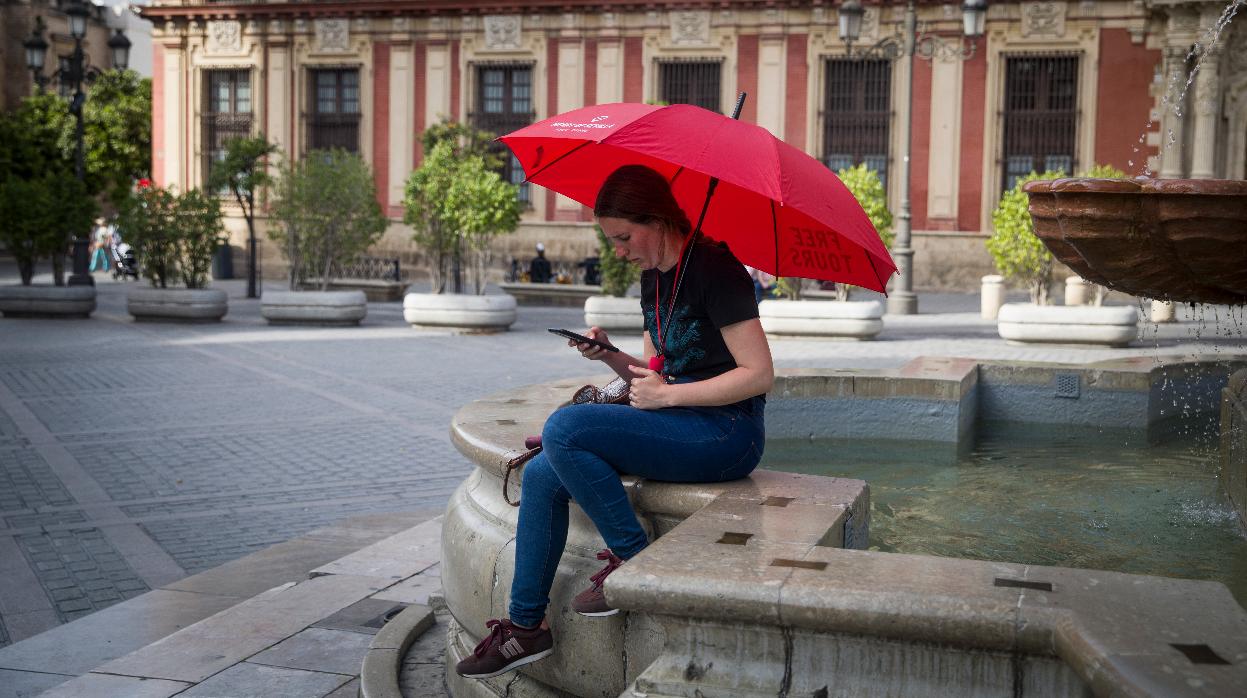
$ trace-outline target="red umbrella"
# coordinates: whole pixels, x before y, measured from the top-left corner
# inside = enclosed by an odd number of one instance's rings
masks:
[[[694,223],[700,219],[713,178],[721,180],[706,213],[700,230],[713,239],[726,242],[736,257],[746,264],[775,275],[837,281],[881,291],[896,267],[865,212],[838,177],[814,158],[774,137],[769,131],[693,105],[662,106],[630,103],[616,103],[579,108],[538,122],[499,138],[515,153],[529,180],[592,207],[602,182],[618,167],[629,164],[647,165],[667,177],[677,200]]]

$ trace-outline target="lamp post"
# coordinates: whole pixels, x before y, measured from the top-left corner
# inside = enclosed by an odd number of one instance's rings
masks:
[[[84,152],[84,118],[83,109],[85,98],[83,83],[93,81],[101,72],[90,66],[82,46],[88,23],[89,9],[82,0],[70,0],[65,9],[71,35],[74,40],[74,51],[50,77],[43,74],[48,43],[43,37],[44,25],[42,17],[37,17],[32,35],[23,43],[26,53],[26,62],[38,89],[42,90],[49,80],[53,79],[72,89],[69,108],[75,119],[75,173],[78,180],[83,182],[85,175]],[[88,270],[89,231],[78,231],[73,239],[73,273],[68,280],[68,285],[94,285]],[[130,42],[119,28],[107,43],[114,67],[124,70],[128,65]]]
[[[930,61],[937,56],[967,60],[975,56],[976,46],[975,38],[983,35],[987,2],[983,0],[966,0],[963,4],[963,33],[968,42],[950,42],[936,35],[918,31],[915,1],[907,0],[903,26],[896,35],[884,38],[872,46],[860,50],[856,56],[861,59],[876,58],[891,60],[906,58],[909,62],[903,90],[907,111],[902,127],[901,176],[899,180],[901,204],[892,251],[898,270],[898,279],[887,300],[887,312],[891,314],[917,314],[918,300],[913,290],[913,251],[911,244],[910,165],[912,129],[913,75],[915,57]],[[864,10],[859,0],[846,0],[839,8],[839,36],[846,44],[848,55],[853,56],[852,44],[859,38]]]

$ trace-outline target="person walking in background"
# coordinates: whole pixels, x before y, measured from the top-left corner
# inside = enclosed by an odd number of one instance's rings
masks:
[[[113,226],[106,223],[103,217],[95,219],[96,226],[93,232],[91,246],[93,250],[88,271],[94,272],[98,263],[104,271],[108,271],[110,267],[109,251],[113,235]]]
[[[771,297],[776,281],[776,277],[759,269],[744,265],[753,283],[756,301],[760,303],[762,299]]]
[[[545,256],[545,249],[544,244],[539,242],[536,246],[537,256],[532,259],[529,268],[529,281],[535,283],[548,283],[552,276],[552,269],[549,261]]]

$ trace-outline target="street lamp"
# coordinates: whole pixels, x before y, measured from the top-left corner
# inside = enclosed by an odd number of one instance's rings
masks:
[[[968,42],[951,42],[933,34],[918,33],[915,0],[907,0],[903,28],[896,35],[887,37],[853,55],[852,45],[860,36],[864,8],[858,0],[847,0],[839,7],[839,33],[849,55],[861,59],[876,59],[895,60],[903,57],[910,60],[903,90],[908,109],[902,128],[901,176],[899,180],[901,204],[892,254],[898,268],[897,284],[887,298],[887,312],[891,314],[917,314],[918,299],[913,290],[913,250],[911,246],[910,161],[912,128],[913,76],[915,56],[929,61],[936,57],[968,60],[975,55],[977,45],[974,39],[984,34],[987,0],[965,0],[962,5],[963,17],[963,33]]]
[[[75,174],[79,181],[84,180],[84,101],[83,82],[91,82],[99,76],[100,71],[89,65],[81,43],[86,34],[89,9],[82,0],[70,0],[65,8],[71,36],[74,40],[74,51],[50,77],[43,74],[48,44],[43,37],[45,27],[42,17],[37,17],[32,35],[23,43],[26,53],[26,63],[39,90],[51,79],[57,80],[63,87],[71,90],[70,112],[75,116]],[[73,273],[68,280],[69,285],[93,285],[93,280],[88,271],[89,232],[85,234],[80,233],[74,237]],[[131,43],[119,28],[107,44],[111,52],[113,67],[123,70],[127,68]]]

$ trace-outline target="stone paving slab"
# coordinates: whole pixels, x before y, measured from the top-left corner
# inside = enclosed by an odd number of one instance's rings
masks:
[[[311,574],[336,574],[355,575],[394,580],[402,580],[417,574],[437,563],[441,557],[441,517],[397,534],[357,552],[317,568]]]
[[[0,698],[28,698],[39,695],[45,691],[63,683],[73,677],[65,675],[6,670],[0,668]]]
[[[247,659],[249,663],[350,675],[357,674],[374,636],[348,631],[313,627],[307,629]]]
[[[167,698],[179,694],[189,688],[190,684],[173,681],[89,673],[61,684],[39,695],[39,698],[136,698]]]
[[[317,698],[328,695],[351,680],[350,676],[328,673],[267,666],[244,662],[234,665],[179,695],[189,698]]]
[[[95,613],[74,623],[60,626],[19,643],[0,649],[0,668],[27,671],[64,673],[74,675],[83,674],[106,662],[120,657],[238,603],[242,599],[238,597],[164,590],[157,590]]]
[[[320,619],[377,591],[381,586],[376,578],[333,575],[282,586],[248,600],[123,657],[98,667],[100,672],[134,676],[151,677],[197,683],[299,632]]]

